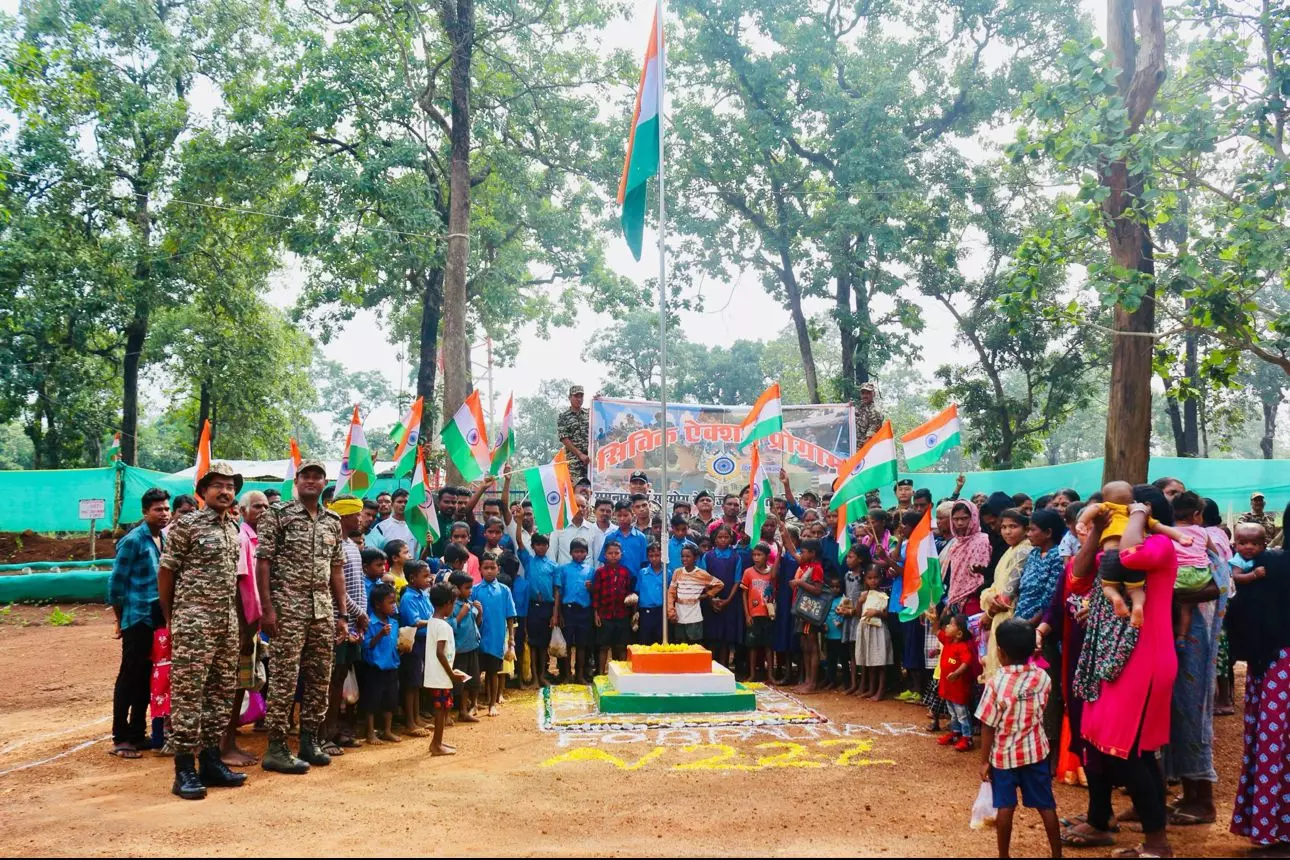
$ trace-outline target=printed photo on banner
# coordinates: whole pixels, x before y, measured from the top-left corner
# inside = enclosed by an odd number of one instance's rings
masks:
[[[660,487],[662,460],[662,406],[654,402],[595,397],[591,404],[590,479],[596,496],[625,492],[631,473],[642,469],[650,475],[653,493],[669,492],[690,496],[704,489],[714,494],[736,493],[749,482],[752,448],[739,452],[740,425],[752,407],[668,403],[668,488]],[[776,475],[781,463],[798,489],[829,487],[839,465],[855,451],[853,406],[847,404],[784,405],[783,411],[784,430],[760,442],[761,456]]]

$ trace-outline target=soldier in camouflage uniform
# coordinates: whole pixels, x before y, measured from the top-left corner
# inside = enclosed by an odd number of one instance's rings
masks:
[[[342,537],[339,516],[321,506],[319,497],[327,481],[322,462],[308,459],[299,466],[295,481],[297,500],[280,503],[263,512],[258,524],[257,581],[263,609],[260,628],[271,638],[266,723],[270,742],[261,766],[270,771],[293,774],[306,773],[311,765],[328,765],[331,758],[320,748],[319,733],[326,716],[335,642],[349,635],[345,616],[333,614],[333,606],[345,606]],[[299,758],[292,755],[287,745],[288,723],[299,677],[302,689]]]
[[[1251,494],[1251,510],[1241,515],[1238,522],[1245,523],[1254,523],[1264,528],[1269,544],[1274,540],[1278,532],[1276,520],[1272,515],[1266,512],[1265,505],[1265,495],[1261,492],[1257,491]]]
[[[185,799],[204,799],[207,787],[236,787],[243,784],[247,775],[230,770],[220,759],[220,741],[231,717],[236,688],[239,635],[236,594],[236,568],[240,549],[239,526],[231,511],[244,481],[227,463],[216,462],[196,483],[196,492],[206,507],[182,516],[171,529],[159,564],[158,585],[161,607],[172,636],[170,745],[175,752],[175,777],[171,792]]]
[[[860,402],[855,409],[856,435],[855,444],[857,451],[876,433],[880,430],[886,419],[876,404],[876,386],[871,382],[866,382],[860,386]],[[869,507],[880,503],[880,494],[875,490],[866,494],[866,500]]]
[[[570,408],[558,416],[557,425],[557,435],[566,452],[571,480],[576,484],[579,480],[588,477],[589,421],[589,411],[583,407],[584,390],[582,385],[572,385],[569,391]]]

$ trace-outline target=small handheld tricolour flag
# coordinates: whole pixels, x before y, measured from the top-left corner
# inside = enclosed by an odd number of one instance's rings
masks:
[[[762,393],[740,426],[740,440],[736,450],[741,451],[749,445],[783,431],[782,409],[779,383],[775,383]]]
[[[284,479],[281,490],[282,496],[287,499],[296,499],[295,490],[295,478],[302,459],[298,444],[296,439],[290,438],[290,455],[286,466]]]
[[[396,441],[394,477],[398,478],[413,471],[416,460],[420,429],[422,418],[424,398],[419,396],[403,417],[390,432],[390,437]]]
[[[914,620],[929,608],[938,604],[941,598],[943,589],[939,560],[932,531],[932,512],[929,508],[911,534],[907,545],[900,592],[900,620],[905,621]]]
[[[358,405],[354,405],[350,426],[347,433],[340,473],[335,492],[336,497],[349,493],[359,498],[363,498],[375,483],[375,471],[370,449],[367,445]]]
[[[865,494],[882,486],[894,482],[897,474],[897,461],[894,441],[890,421],[885,421],[880,429],[854,455],[839,466],[838,475],[839,479],[835,486],[835,494],[830,504],[830,510],[837,510],[851,502],[861,500]]]
[[[491,455],[479,392],[471,392],[449,422],[445,424],[440,433],[447,454],[460,473],[464,481],[474,481],[484,476],[490,468]]]
[[[412,482],[409,492],[405,518],[409,528],[422,546],[426,547],[440,539],[441,530],[428,473],[424,461],[424,452],[422,446],[416,446],[414,456],[414,468]]]
[[[533,506],[534,525],[537,532],[549,535],[552,531],[568,526],[577,510],[577,504],[563,452],[559,452],[552,463],[526,469],[521,473]]]
[[[751,459],[750,474],[750,486],[751,494],[745,518],[745,531],[754,546],[760,539],[761,531],[767,518],[768,506],[773,495],[773,489],[768,471],[761,460],[758,448],[754,446]]]
[[[658,11],[656,7],[639,83],[623,169],[618,190],[618,201],[621,206],[621,223],[624,236],[635,259],[641,259],[647,194],[648,178],[658,175],[660,159],[660,133],[662,90],[661,47],[659,43]]]
[[[914,471],[936,465],[950,449],[961,444],[961,428],[956,405],[952,403],[949,407],[901,438],[908,469]]]
[[[515,436],[513,428],[513,392],[507,402],[500,428],[490,454],[490,474],[494,476],[499,475],[513,454],[515,447]]]

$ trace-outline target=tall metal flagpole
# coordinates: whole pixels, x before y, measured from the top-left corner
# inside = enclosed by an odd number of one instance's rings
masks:
[[[666,229],[665,186],[665,114],[666,70],[664,32],[665,0],[658,0],[656,11],[656,35],[658,54],[659,79],[657,112],[658,118],[658,222],[659,278],[660,396],[662,411],[662,428],[661,449],[662,453],[660,509],[666,523],[669,485],[668,466],[668,417],[667,384],[666,260],[665,251]],[[660,547],[664,571],[664,589],[666,594],[670,587],[671,568],[668,549],[670,541],[663,540]],[[668,621],[665,611],[663,621],[663,643],[668,644]],[[665,525],[664,532],[669,532]]]

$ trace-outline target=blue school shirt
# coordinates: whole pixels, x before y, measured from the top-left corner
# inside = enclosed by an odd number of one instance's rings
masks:
[[[457,653],[462,653],[477,650],[480,646],[480,635],[478,625],[473,610],[458,622],[457,617],[466,601],[458,599],[448,620],[454,631],[455,644]]]
[[[560,586],[558,567],[547,555],[537,556],[522,548],[518,554],[527,576],[529,597],[533,602],[554,603],[554,589]],[[519,609],[519,600],[517,596],[516,601]]]
[[[369,612],[369,623],[361,651],[361,660],[382,670],[397,669],[400,664],[397,646],[399,622],[397,617],[391,616],[388,620],[391,632],[377,640],[376,636],[386,622],[374,612]]]
[[[647,565],[640,569],[636,579],[636,588],[639,599],[639,609],[660,608],[664,605],[664,573],[662,569],[656,570],[651,566]]]
[[[594,569],[585,562],[581,564],[572,561],[560,566],[559,571],[562,604],[574,604],[585,607],[590,607],[592,603],[588,587],[594,576]]]
[[[516,610],[511,589],[495,579],[492,583],[484,581],[473,587],[471,598],[481,604],[483,610],[480,625],[480,648],[482,652],[501,659],[505,654],[507,637],[507,620],[516,617]]]
[[[629,571],[638,571],[647,564],[647,550],[649,538],[637,528],[632,527],[629,533],[624,535],[619,527],[606,534],[598,559],[603,564],[605,560],[605,548],[612,544],[616,543],[623,549],[620,564]]]
[[[404,592],[399,603],[399,623],[401,627],[415,626],[418,621],[427,620],[433,616],[433,609],[427,594],[409,586]],[[419,627],[416,632],[416,638],[422,641],[426,640],[427,627]]]
[[[704,562],[704,554],[700,553],[695,542],[686,538],[679,538],[671,536],[668,542],[668,561],[667,565],[674,569],[681,567],[681,549],[688,545],[694,548],[696,555],[696,568],[701,569],[706,569]]]
[[[527,617],[530,599],[531,583],[526,573],[521,569],[517,573],[510,586],[514,603],[516,617],[522,619]]]
[[[843,635],[844,618],[838,614],[838,608],[843,598],[840,595],[833,598],[826,620],[826,640],[841,640]]]
[[[366,596],[369,601],[371,592],[374,586],[382,581],[382,579],[378,578],[374,580],[368,577],[364,574],[363,580]]]
[[[843,571],[842,562],[839,558],[840,545],[833,535],[828,535],[820,539],[822,552],[820,560],[827,578],[830,574],[841,575]]]

